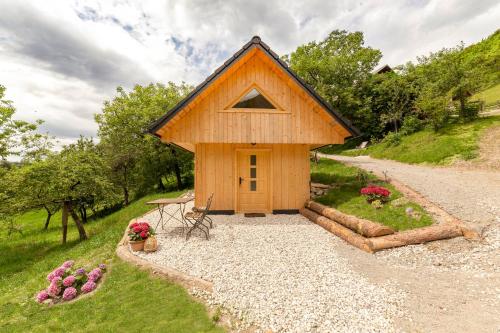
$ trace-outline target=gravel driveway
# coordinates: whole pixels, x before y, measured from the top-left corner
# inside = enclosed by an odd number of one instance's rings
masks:
[[[280,332],[500,332],[500,241],[499,214],[500,194],[498,173],[415,166],[363,157],[359,158],[339,157],[339,159],[376,172],[388,171],[388,175],[408,185],[466,222],[490,227],[484,229],[484,238],[477,243],[460,238],[382,251],[374,255],[363,252],[351,246],[299,215],[269,215],[264,218],[245,218],[240,215],[214,217],[215,225],[209,242],[197,234],[185,242],[176,223],[168,226],[165,234],[159,236],[160,250],[152,254],[136,254],[143,258],[213,282],[214,290],[212,295],[195,293],[207,299],[209,303],[221,305],[249,324],[255,324],[263,329]],[[152,213],[144,217],[153,222],[157,221],[157,215]]]

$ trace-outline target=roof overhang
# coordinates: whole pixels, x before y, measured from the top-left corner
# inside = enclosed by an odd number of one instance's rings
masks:
[[[265,54],[293,80],[297,84],[305,90],[311,98],[315,100],[320,106],[353,136],[359,136],[361,133],[349,120],[345,118],[314,91],[310,86],[291,70],[288,66],[268,45],[261,41],[260,37],[255,36],[246,44],[221,66],[217,69],[190,93],[174,107],[153,123],[152,123],[147,131],[151,134],[158,136],[157,131],[163,127],[181,111],[192,101],[203,92],[213,82],[226,72],[232,65],[236,63],[248,53],[256,48],[260,50]]]

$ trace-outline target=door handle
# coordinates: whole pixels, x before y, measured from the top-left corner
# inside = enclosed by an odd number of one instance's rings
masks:
[[[239,185],[241,185],[244,179],[241,177],[239,177]]]

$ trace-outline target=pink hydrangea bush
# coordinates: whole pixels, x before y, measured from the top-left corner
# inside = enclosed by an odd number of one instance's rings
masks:
[[[93,281],[89,280],[82,286],[81,291],[84,293],[88,293],[92,291],[96,288],[96,283]]]
[[[44,290],[40,291],[36,296],[36,302],[41,303],[50,304],[73,300],[80,295],[89,293],[96,289],[98,282],[102,277],[107,268],[105,264],[100,264],[88,272],[83,268],[79,268],[73,271],[74,262],[72,259],[64,262],[61,266],[56,268],[47,275],[48,287]]]
[[[69,287],[65,289],[63,295],[63,300],[68,301],[74,299],[77,295],[77,289],[73,287]]]
[[[64,287],[70,287],[74,284],[76,280],[75,276],[71,275],[69,275],[62,282]]]

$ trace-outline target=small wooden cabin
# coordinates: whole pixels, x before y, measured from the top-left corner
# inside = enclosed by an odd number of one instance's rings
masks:
[[[329,144],[343,143],[345,138],[359,134],[355,128],[316,94],[313,90],[291,71],[287,66],[257,35],[229,59],[183,100],[150,127],[150,133],[160,137],[162,142],[174,144],[194,153],[195,159],[195,205],[203,206],[211,193],[215,193],[212,208],[217,213],[251,212],[278,213],[293,213],[303,206],[310,194],[310,169],[309,154],[310,150]]]

